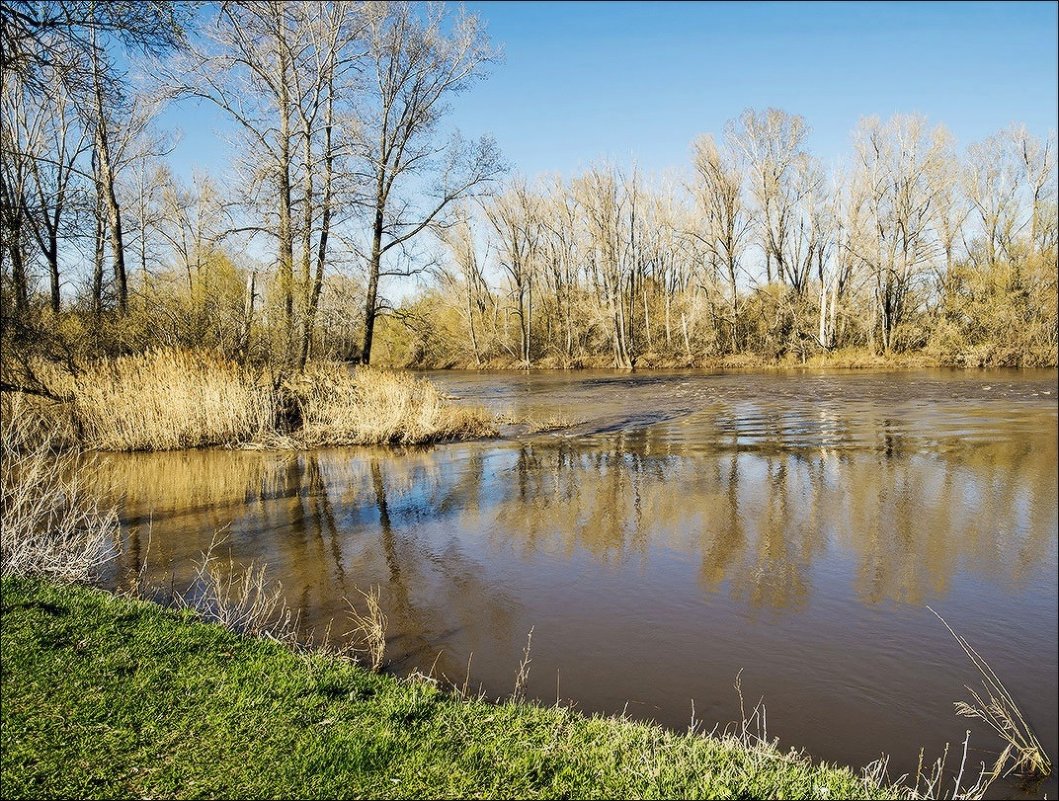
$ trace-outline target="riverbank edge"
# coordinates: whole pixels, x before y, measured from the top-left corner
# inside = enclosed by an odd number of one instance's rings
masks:
[[[896,798],[904,795],[898,787],[870,783],[850,769],[821,763],[744,739],[673,733],[658,726],[523,702],[494,703],[441,689],[437,681],[371,673],[358,665],[323,654],[299,652],[267,638],[242,636],[196,619],[193,613],[48,580],[7,577],[0,584],[2,623],[2,712],[0,773],[5,797],[168,797],[433,798],[670,797]]]
[[[471,361],[454,361],[430,364],[393,364],[388,369],[406,369],[416,371],[466,370],[471,371],[553,371],[614,370],[622,372],[676,370],[732,371],[745,370],[780,371],[825,370],[864,370],[909,371],[928,369],[948,369],[974,371],[1004,369],[1057,369],[1059,361],[1053,357],[1040,360],[1021,354],[1015,359],[994,360],[990,357],[967,354],[960,358],[943,357],[922,352],[879,354],[866,350],[847,349],[827,354],[816,354],[803,359],[795,354],[779,357],[771,357],[754,354],[736,354],[687,359],[645,355],[630,368],[616,367],[612,358],[600,356],[569,359],[546,357],[534,361],[529,365],[511,358],[494,358],[477,365]]]

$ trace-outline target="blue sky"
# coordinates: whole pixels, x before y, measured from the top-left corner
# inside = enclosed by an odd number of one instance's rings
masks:
[[[553,4],[469,3],[507,53],[490,80],[462,98],[455,115],[462,128],[493,131],[509,159],[528,175],[553,168],[567,173],[603,155],[622,160],[634,157],[646,168],[659,169],[687,161],[690,141],[701,132],[720,132],[725,122],[745,108],[774,106],[804,115],[812,128],[812,149],[826,162],[847,152],[851,131],[860,117],[915,111],[949,126],[964,145],[1018,120],[1041,134],[1057,127],[1057,4],[794,4],[593,3]]]
[[[810,146],[829,165],[848,153],[851,132],[860,116],[915,112],[948,126],[963,146],[1014,122],[1023,122],[1041,136],[1056,128],[1059,56],[1056,3],[765,3],[545,3],[471,2],[465,6],[484,20],[490,35],[506,54],[488,79],[454,100],[451,123],[469,135],[493,133],[514,169],[530,176],[553,171],[569,174],[601,158],[637,163],[648,170],[680,169],[688,163],[690,141],[701,132],[721,133],[725,122],[745,108],[775,106],[805,116],[812,130]],[[226,124],[214,111],[183,105],[166,113],[165,124],[183,128],[184,139],[174,156],[181,173],[198,164],[216,169],[229,160],[217,134]]]

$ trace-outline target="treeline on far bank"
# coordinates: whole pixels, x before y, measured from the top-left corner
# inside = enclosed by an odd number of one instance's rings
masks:
[[[625,324],[628,359],[624,366],[614,353],[613,336],[608,335],[606,313],[591,292],[570,292],[572,333],[560,327],[559,296],[540,294],[533,328],[527,337],[527,357],[521,356],[519,322],[506,313],[502,296],[490,295],[482,312],[473,312],[476,344],[471,345],[469,316],[443,287],[431,288],[402,308],[400,318],[383,318],[378,339],[379,361],[394,366],[437,369],[590,368],[631,367],[637,369],[689,367],[732,368],[813,366],[845,368],[949,366],[969,368],[1058,366],[1056,270],[1054,256],[1048,261],[1035,256],[1020,263],[1007,262],[986,273],[968,265],[957,268],[933,301],[906,315],[890,348],[880,347],[871,331],[877,326],[871,290],[849,294],[835,310],[837,319],[829,342],[822,346],[818,334],[823,305],[816,294],[799,293],[779,283],[739,292],[735,304],[722,293],[694,289],[671,295],[648,290]]]
[[[825,180],[816,161],[800,147],[805,121],[771,109],[747,113],[730,125],[722,145],[707,136],[696,143],[692,179],[680,186],[605,164],[568,180],[510,181],[494,193],[456,206],[428,234],[433,252],[424,258],[415,291],[399,303],[385,301],[373,326],[373,364],[410,367],[584,367],[747,366],[771,364],[1014,366],[1056,366],[1059,323],[1054,139],[1040,140],[1019,127],[1004,131],[958,158],[944,129],[927,130],[918,117],[863,122],[856,136],[850,174]],[[365,361],[363,297],[371,278],[351,261],[314,277],[287,275],[274,264],[247,256],[209,227],[215,189],[207,181],[185,197],[195,214],[156,219],[170,240],[194,243],[185,255],[158,245],[147,268],[129,273],[125,303],[114,301],[112,282],[70,293],[60,304],[27,272],[19,286],[5,268],[2,278],[4,351],[43,353],[52,360],[134,354],[154,348],[209,348],[243,363],[268,363],[298,370],[309,360]],[[745,153],[773,153],[761,166]],[[759,185],[761,171],[779,177]]]
[[[243,364],[270,364],[297,373],[312,359],[410,366],[633,367],[676,365],[886,361],[967,365],[1055,366],[1057,360],[1057,271],[1056,140],[1016,125],[962,149],[944,127],[914,116],[860,120],[842,169],[830,170],[808,148],[808,121],[783,109],[746,110],[717,133],[696,139],[685,174],[671,179],[602,163],[571,177],[528,180],[511,175],[495,141],[446,136],[447,112],[463,90],[486,75],[498,54],[477,18],[439,4],[424,10],[409,3],[225,3],[196,14],[180,4],[33,3],[0,0],[5,77],[0,98],[0,278],[5,384],[39,389],[26,368],[34,358],[74,366],[154,349],[209,349]],[[169,156],[174,141],[161,112],[175,103],[206,104],[234,130],[226,175],[175,175]]]
[[[861,120],[845,168],[828,175],[806,147],[807,125],[801,116],[772,109],[747,111],[727,124],[722,137],[703,136],[695,142],[688,178],[676,183],[609,165],[595,166],[568,180],[510,181],[504,190],[468,210],[438,235],[445,254],[426,288],[388,320],[383,336],[389,361],[411,365],[640,366],[825,362],[839,364],[917,363],[968,366],[1054,366],[1057,362],[1057,269],[1056,142],[1015,125],[961,151],[945,128],[913,116]]]

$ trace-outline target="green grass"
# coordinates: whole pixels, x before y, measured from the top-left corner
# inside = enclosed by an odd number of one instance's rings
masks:
[[[848,769],[815,765],[769,749],[747,749],[735,741],[671,733],[659,727],[526,704],[499,704],[463,700],[426,682],[379,675],[323,655],[303,655],[269,640],[241,637],[177,611],[84,588],[10,577],[2,582],[2,729],[2,797],[388,797],[633,797],[740,798],[865,797],[866,786]]]

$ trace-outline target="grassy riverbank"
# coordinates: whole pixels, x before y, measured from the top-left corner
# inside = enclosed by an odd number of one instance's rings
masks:
[[[155,604],[118,598],[96,590],[30,579],[4,578],[2,586],[2,780],[5,798],[57,796],[88,797],[648,797],[894,797],[895,790],[869,786],[848,769],[827,767],[736,740],[674,734],[657,727],[522,703],[495,704],[459,698],[426,682],[373,674],[352,664],[319,655],[301,655],[272,640],[240,636]]]

